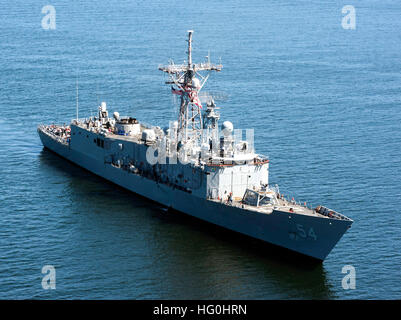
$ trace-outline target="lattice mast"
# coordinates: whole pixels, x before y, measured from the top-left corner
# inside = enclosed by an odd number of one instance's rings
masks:
[[[172,85],[172,93],[180,96],[180,104],[178,118],[177,140],[184,143],[191,139],[200,139],[202,130],[202,117],[201,112],[202,106],[198,95],[208,79],[211,71],[221,71],[223,65],[215,65],[210,63],[210,59],[209,55],[206,63],[192,64],[192,38],[193,30],[188,30],[188,48],[187,52],[188,56],[187,64],[176,65],[172,60],[168,66],[162,66],[158,69],[169,74],[169,80],[164,83]],[[206,75],[201,74],[206,71]]]

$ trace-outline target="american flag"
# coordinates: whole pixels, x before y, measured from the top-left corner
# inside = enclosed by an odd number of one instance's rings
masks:
[[[195,92],[193,99],[191,100],[194,104],[200,108],[202,108],[201,102],[197,94]]]
[[[189,94],[190,99],[192,103],[193,103],[200,108],[202,108],[201,102],[196,91],[191,91]]]
[[[201,108],[202,108],[201,102],[198,96],[196,91],[193,91],[189,89],[186,89],[186,91],[188,94],[191,102],[195,104],[197,106]],[[171,87],[171,90],[172,94],[181,95],[185,94],[184,93],[184,91],[179,89],[175,89],[174,87]]]
[[[171,90],[172,94],[182,95],[183,93],[183,91],[178,89],[176,89],[173,87],[171,87]]]

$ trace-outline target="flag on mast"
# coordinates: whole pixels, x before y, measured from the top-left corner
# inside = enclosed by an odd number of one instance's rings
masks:
[[[172,94],[182,95],[183,93],[183,91],[178,89],[176,89],[173,87],[171,87],[171,90]]]

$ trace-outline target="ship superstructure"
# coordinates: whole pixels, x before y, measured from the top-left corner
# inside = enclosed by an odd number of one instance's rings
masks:
[[[37,128],[44,146],[60,155],[94,173],[134,192],[168,207],[232,230],[321,260],[325,258],[352,223],[351,219],[322,206],[311,208],[282,196],[277,185],[270,187],[268,177],[269,159],[265,156],[255,153],[253,142],[253,130],[235,130],[231,122],[225,121],[219,126],[220,112],[212,97],[202,105],[200,94],[211,73],[222,71],[222,66],[211,63],[209,58],[205,63],[192,63],[192,31],[188,32],[187,62],[179,65],[172,63],[158,68],[169,76],[166,82],[171,88],[171,93],[179,97],[178,118],[165,128],[145,125],[134,117],[121,117],[117,111],[110,117],[105,101],[98,107],[98,116],[87,119],[74,119],[69,126],[42,125]]]

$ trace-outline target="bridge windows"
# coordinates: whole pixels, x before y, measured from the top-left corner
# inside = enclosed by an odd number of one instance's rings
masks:
[[[268,195],[262,193],[261,195],[259,192],[253,190],[247,189],[244,195],[242,202],[249,205],[254,206],[265,206],[270,204],[274,204],[277,202],[276,201],[272,195],[271,193],[268,197]]]
[[[253,206],[258,206],[258,202],[259,194],[253,190],[247,189],[243,198],[243,203]]]
[[[257,205],[261,206],[269,204],[272,202],[272,199],[266,196],[262,197],[262,195],[259,200],[259,204]]]

